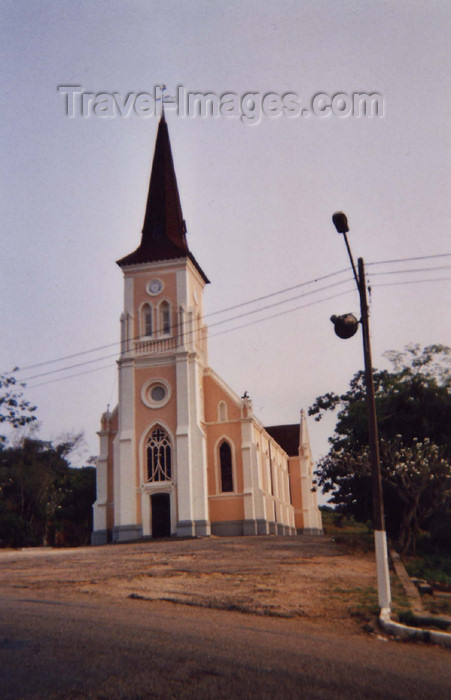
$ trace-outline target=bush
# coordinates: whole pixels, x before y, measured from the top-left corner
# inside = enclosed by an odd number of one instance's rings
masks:
[[[437,588],[443,588],[447,590],[451,590],[451,556],[441,555],[427,555],[422,557],[417,557],[409,559],[406,563],[406,568],[410,576],[413,577],[427,580],[432,585]]]
[[[4,510],[0,512],[0,547],[4,548],[7,547],[17,548],[25,546],[35,546],[39,544],[31,527],[28,523],[15,513]]]

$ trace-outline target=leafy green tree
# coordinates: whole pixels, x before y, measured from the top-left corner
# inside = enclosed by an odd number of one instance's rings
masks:
[[[53,545],[59,540],[61,544],[79,544],[81,538],[85,544],[90,529],[89,522],[91,506],[95,498],[95,492],[92,468],[88,468],[89,477],[84,470],[71,469],[68,458],[80,440],[80,435],[55,444],[32,438],[25,438],[20,445],[4,448],[0,453],[0,546],[28,546],[48,544]],[[69,522],[73,519],[73,534],[67,543],[62,534],[58,539],[57,534],[64,531],[65,521]]]
[[[444,451],[427,437],[421,441],[414,438],[411,444],[407,446],[403,444],[400,435],[395,441],[381,443],[381,457],[384,479],[398,497],[401,507],[398,512],[399,523],[398,530],[398,541],[401,551],[415,550],[415,543],[421,528],[425,527],[439,506],[451,497],[451,461],[444,458]]]
[[[17,381],[12,373],[7,375],[0,375],[0,423],[5,423],[14,428],[18,428],[26,425],[36,420],[35,412],[37,408],[23,398],[23,394],[19,387],[24,387],[25,385]],[[0,434],[0,449],[6,442],[6,437]]]
[[[92,529],[92,505],[96,497],[96,469],[90,465],[79,469],[70,468],[66,473],[62,486],[64,495],[55,514],[54,519],[55,544],[69,546],[86,545],[90,543],[90,537]]]
[[[451,416],[450,371],[451,349],[439,344],[422,349],[417,345],[411,345],[402,352],[389,351],[386,355],[393,365],[393,371],[374,371],[374,378],[379,430],[381,441],[381,461],[387,529],[391,537],[396,538],[402,550],[414,547],[419,528],[425,526],[433,510],[450,498],[447,471],[451,457]],[[327,411],[337,411],[337,421],[334,434],[329,440],[332,448],[317,466],[317,481],[323,492],[331,494],[330,502],[341,512],[350,515],[361,521],[369,521],[371,517],[371,483],[367,451],[368,435],[366,396],[363,371],[352,378],[349,390],[341,395],[329,393],[317,398],[308,411],[319,421]]]
[[[444,502],[451,497],[451,462],[443,457],[443,450],[426,438],[422,441],[414,439],[409,447],[403,444],[400,435],[393,441],[380,440],[381,467],[384,489],[384,502],[387,519],[387,529],[389,536],[397,542],[401,552],[415,551],[416,539],[421,529],[428,525],[432,517]],[[368,447],[362,447],[358,452],[351,454],[342,449],[332,450],[322,462],[322,479],[327,478],[335,487],[331,500],[338,504],[340,512],[353,516],[358,520],[365,521],[370,518],[372,501],[371,490],[371,469]]]
[[[0,546],[28,546],[57,543],[67,545],[88,544],[92,525],[92,504],[95,499],[95,470],[92,466],[77,470],[71,467],[68,459],[71,452],[75,450],[81,441],[81,436],[68,436],[55,444],[28,436],[9,446],[5,435],[0,435]],[[24,386],[11,374],[0,375],[0,423],[17,430],[36,421],[36,407],[24,398],[21,390]]]

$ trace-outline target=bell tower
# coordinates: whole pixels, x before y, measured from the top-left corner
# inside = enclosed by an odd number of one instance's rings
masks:
[[[159,122],[141,242],[136,250],[117,261],[124,275],[124,306],[121,318],[121,351],[119,361],[119,399],[116,436],[113,443],[114,507],[113,542],[143,537],[174,534],[189,536],[210,534],[207,491],[206,438],[204,429],[202,376],[207,363],[207,340],[203,317],[203,290],[208,280],[188,247],[165,115]]]

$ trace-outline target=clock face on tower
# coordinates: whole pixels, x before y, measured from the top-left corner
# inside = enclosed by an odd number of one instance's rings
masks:
[[[163,288],[163,283],[158,279],[153,279],[148,283],[147,287],[147,291],[149,295],[155,296],[159,294],[162,290]]]

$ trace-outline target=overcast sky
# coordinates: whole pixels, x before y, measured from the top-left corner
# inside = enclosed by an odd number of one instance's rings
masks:
[[[353,255],[366,259],[372,291],[371,320],[374,366],[387,366],[381,353],[410,344],[451,343],[450,320],[451,260],[450,223],[450,60],[451,8],[448,1],[388,0],[304,0],[152,1],[2,0],[1,144],[2,148],[2,250],[0,291],[3,303],[3,325],[0,337],[0,373],[19,365],[27,382],[26,397],[38,405],[42,439],[83,429],[86,440],[84,457],[96,453],[100,413],[117,402],[116,346],[36,368],[26,367],[118,342],[123,289],[121,272],[114,260],[132,251],[139,243],[158,119],[154,116],[99,116],[67,116],[66,101],[58,86],[77,85],[86,93],[153,94],[156,85],[166,83],[168,96],[175,96],[179,85],[189,92],[244,95],[295,94],[310,114],[264,116],[253,126],[238,116],[183,117],[168,108],[167,119],[190,249],[210,279],[205,295],[207,315],[348,268],[346,249],[330,218],[337,209],[347,212]],[[207,320],[211,326],[210,364],[237,393],[247,390],[263,424],[291,423],[324,391],[342,391],[363,363],[360,335],[343,342],[334,336],[330,315],[358,311],[358,298],[349,271]],[[311,98],[319,93],[352,95],[361,92],[381,94],[384,116],[368,117],[311,114]],[[314,456],[325,454],[333,422],[318,425],[309,421]],[[311,294],[225,324],[218,322],[307,292]],[[369,263],[433,255],[441,257],[375,265]],[[56,374],[44,373],[79,364]]]

